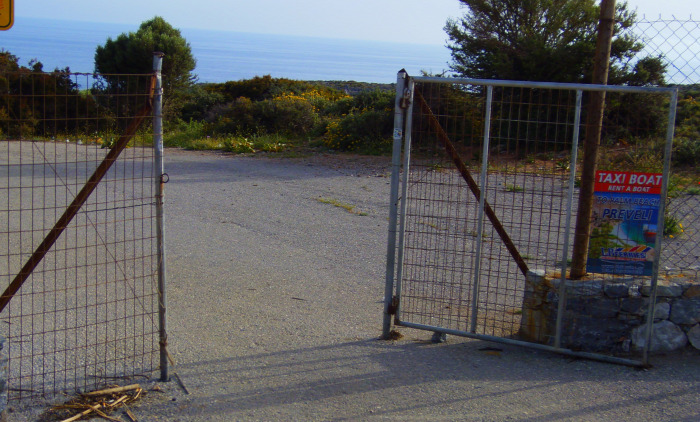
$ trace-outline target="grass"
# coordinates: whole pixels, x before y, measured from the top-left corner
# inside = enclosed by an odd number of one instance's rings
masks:
[[[569,160],[565,159],[563,160],[558,160],[555,165],[555,167],[557,170],[566,171],[570,169],[570,164]]]
[[[466,234],[472,237],[476,237],[478,236],[478,232],[475,230],[470,230],[466,232]],[[488,238],[489,236],[484,230],[482,233],[482,238]]]
[[[429,227],[435,230],[447,230],[442,228],[437,224],[435,223],[422,220],[418,222],[418,223]]]
[[[95,132],[91,134],[80,133],[68,134],[61,134],[49,137],[39,136],[32,137],[33,140],[44,142],[55,142],[82,145],[94,145],[99,146],[104,149],[108,149],[114,147],[122,135],[109,131],[103,132]],[[153,134],[149,132],[136,132],[130,139],[125,148],[130,148],[136,146],[153,146]]]
[[[513,192],[520,193],[525,191],[525,188],[521,186],[514,184],[507,184],[505,188],[506,191],[509,192]]]
[[[684,232],[683,226],[680,220],[676,217],[672,215],[667,215],[664,220],[664,236],[668,236],[669,238],[673,238],[678,236]]]
[[[686,189],[686,194],[691,195],[700,195],[700,187],[691,186]]]
[[[336,199],[320,197],[315,200],[321,203],[333,205],[334,207],[341,208],[352,214],[355,214],[361,216],[366,216],[369,214],[365,212],[360,212],[356,211],[356,206],[349,204],[344,203]]]
[[[441,172],[446,170],[446,166],[444,164],[440,163],[435,163],[433,164],[428,166],[428,168],[432,171],[437,172]]]
[[[164,134],[164,145],[167,147],[176,147],[188,150],[203,151],[207,150],[216,151],[223,151],[238,154],[265,152],[271,152],[275,153],[285,151],[290,145],[289,141],[277,134],[268,135],[264,134],[249,136],[229,135],[217,135],[213,136],[207,135],[206,129],[204,123],[194,121],[189,123],[181,123]]]

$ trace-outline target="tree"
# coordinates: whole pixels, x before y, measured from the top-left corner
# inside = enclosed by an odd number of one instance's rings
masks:
[[[459,0],[468,10],[460,20],[448,20],[445,29],[449,37],[448,47],[452,53],[451,69],[459,75],[470,78],[577,83],[591,83],[600,7],[593,0]],[[635,24],[636,14],[629,11],[625,0],[616,3],[614,35],[612,39],[608,85],[664,86],[666,66],[660,57],[637,57],[645,47],[629,29]],[[659,96],[646,96],[635,94],[621,94],[608,97],[602,137],[608,142],[660,133],[664,127],[665,112],[663,99]],[[534,95],[528,101],[544,105],[548,101],[546,92],[533,90],[527,95]],[[557,116],[544,115],[539,117],[542,121],[557,121]],[[515,121],[531,121],[534,116],[516,116]],[[555,130],[552,126],[540,125],[540,130]],[[533,153],[529,147],[518,151],[522,154]]]
[[[0,50],[0,136],[20,139],[33,136],[48,137],[80,130],[85,133],[93,130],[92,125],[97,125],[99,119],[94,118],[81,120],[84,113],[94,113],[96,105],[92,97],[79,95],[79,85],[71,79],[69,67],[44,73],[42,63],[34,58],[27,66],[21,66],[17,57],[5,50]],[[64,101],[54,101],[58,97],[62,97]]]
[[[590,82],[592,73],[599,9],[594,0],[459,0],[468,10],[460,20],[448,20],[445,30],[449,37],[448,47],[452,53],[451,69],[461,76],[477,78],[579,83]],[[611,51],[610,84],[631,84],[636,85],[663,84],[665,67],[659,57],[647,57],[640,61],[633,60],[644,46],[628,29],[635,23],[636,14],[629,11],[626,1],[617,3],[615,30]]]
[[[156,16],[152,19],[142,23],[136,32],[123,33],[115,39],[108,38],[105,44],[97,47],[95,55],[95,72],[105,74],[146,74],[152,72],[153,53],[159,51],[165,54],[162,71],[165,103],[169,97],[177,96],[196,81],[196,76],[192,74],[197,62],[192,54],[190,45],[181,35],[180,31],[174,28],[161,17]],[[126,78],[110,79],[109,85],[125,84]],[[113,90],[116,86],[110,86]]]

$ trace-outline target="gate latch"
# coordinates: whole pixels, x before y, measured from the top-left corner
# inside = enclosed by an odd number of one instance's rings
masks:
[[[393,296],[392,299],[391,303],[387,309],[387,313],[390,315],[395,315],[399,305],[399,297],[397,296]]]
[[[411,102],[411,92],[408,88],[404,88],[403,96],[402,97],[399,104],[402,109],[407,109],[409,106]]]

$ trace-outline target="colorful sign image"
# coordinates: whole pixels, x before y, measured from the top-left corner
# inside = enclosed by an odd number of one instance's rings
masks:
[[[662,182],[662,175],[654,173],[622,172],[613,171],[597,171],[595,178],[592,230],[589,246],[587,272],[599,273],[637,275],[652,275]]]

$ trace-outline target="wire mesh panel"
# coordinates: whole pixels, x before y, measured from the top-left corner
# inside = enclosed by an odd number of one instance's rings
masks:
[[[9,345],[9,390],[11,398],[50,396],[60,391],[95,388],[120,377],[148,374],[158,366],[158,319],[157,266],[152,136],[147,126],[135,135],[67,226],[56,225],[137,114],[150,102],[152,75],[104,76],[55,73],[11,73],[0,75],[0,286],[3,290],[17,277],[51,231],[64,229],[2,312],[2,332]]]
[[[414,78],[414,93],[402,186],[396,322],[401,325],[463,335],[543,344],[554,348],[611,354],[628,353],[645,349],[644,332],[633,328],[645,326],[646,315],[656,315],[651,276],[632,279],[629,275],[590,274],[583,280],[567,279],[574,238],[573,234],[580,180],[579,140],[586,136],[585,117],[589,87],[558,84]],[[610,87],[604,119],[599,169],[648,173],[663,173],[672,104],[672,89],[634,89]],[[648,225],[648,238],[613,246],[655,245],[655,225]],[[595,248],[611,240],[607,234],[597,237],[594,230],[591,242]],[[664,249],[662,263],[687,258]],[[665,232],[668,241],[675,237]]]
[[[476,333],[497,336],[511,336],[519,331],[525,276],[490,220],[480,234],[478,224],[478,200],[441,144],[429,114],[436,116],[474,178],[478,178],[483,163],[485,87],[426,83],[416,83],[416,89],[430,109],[414,107],[410,173],[407,174],[404,267],[401,283],[401,320],[468,331],[473,323]],[[561,256],[566,213],[565,193],[568,185],[575,92],[500,87],[494,90],[492,101],[489,154],[485,200],[494,211],[497,223],[503,225],[522,258],[528,266],[553,268]],[[477,238],[481,236],[481,273],[475,281]]]

